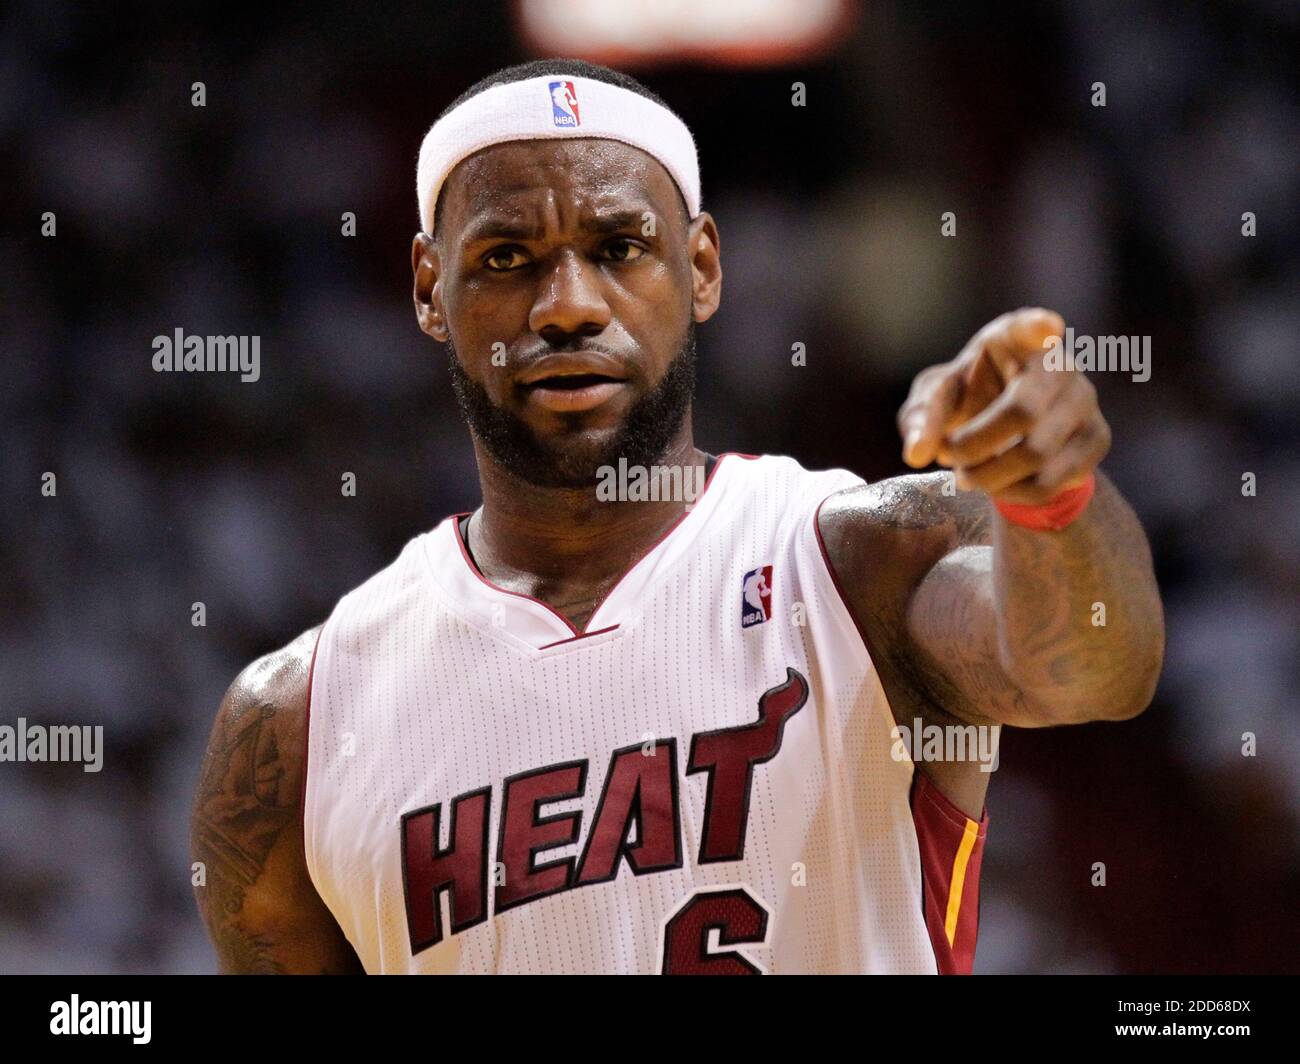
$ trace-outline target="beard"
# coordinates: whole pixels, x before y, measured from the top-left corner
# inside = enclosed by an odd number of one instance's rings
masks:
[[[689,321],[685,339],[659,382],[632,405],[620,426],[608,440],[594,439],[577,428],[582,414],[569,415],[575,430],[551,442],[540,439],[518,415],[493,403],[482,385],[468,377],[450,340],[446,343],[453,391],[462,414],[471,431],[495,461],[510,473],[532,486],[547,488],[587,489],[596,485],[601,466],[616,466],[621,457],[631,466],[649,467],[657,463],[680,428],[692,402],[695,383],[695,322]]]

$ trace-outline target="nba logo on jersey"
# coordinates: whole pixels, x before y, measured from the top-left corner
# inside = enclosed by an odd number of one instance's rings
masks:
[[[772,565],[767,565],[746,573],[742,582],[742,602],[741,625],[743,629],[763,623],[771,618],[771,601]]]
[[[555,127],[576,127],[580,125],[579,110],[575,87],[573,81],[552,81],[549,85]]]

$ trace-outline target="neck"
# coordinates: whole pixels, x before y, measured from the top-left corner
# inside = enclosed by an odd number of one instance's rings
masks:
[[[522,481],[494,461],[475,440],[483,504],[471,517],[466,540],[476,564],[486,578],[502,587],[541,599],[581,627],[608,588],[684,514],[688,501],[682,498],[643,501],[599,499],[596,486],[580,489],[540,488]],[[689,416],[672,442],[655,464],[662,466],[704,466],[707,455],[694,446]]]

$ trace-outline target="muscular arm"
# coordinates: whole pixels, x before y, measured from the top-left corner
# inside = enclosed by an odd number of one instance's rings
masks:
[[[305,864],[300,803],[304,765],[308,670],[318,630],[313,628],[286,647],[251,664],[232,684],[218,710],[210,738],[190,821],[192,860],[204,865],[206,884],[194,888],[199,910],[215,946],[222,974],[287,973],[364,974],[359,960],[312,884]]]
[[[911,730],[916,719],[938,727],[990,720],[969,710],[962,695],[944,673],[941,662],[919,645],[908,623],[911,604],[926,576],[948,556],[966,546],[987,546],[990,542],[991,509],[985,500],[973,494],[944,495],[942,473],[899,477],[842,491],[826,500],[818,513],[818,527],[830,566],[872,657],[896,723]],[[980,819],[990,775],[973,761],[929,761],[919,766],[949,799],[973,819]]]
[[[941,680],[955,712],[967,719],[1036,726],[1131,718],[1146,708],[1153,694],[1163,658],[1163,614],[1144,532],[1127,504],[1097,466],[1110,447],[1111,435],[1091,381],[1060,358],[1065,327],[1060,314],[1040,308],[1023,308],[995,319],[974,335],[955,359],[920,372],[898,417],[905,462],[920,469],[934,460],[954,471],[956,486],[969,489],[988,518],[989,541],[960,537],[926,572],[908,602],[907,628],[918,655]],[[1083,490],[1093,476],[1097,487],[1089,505],[1061,530],[1029,530],[1003,518],[999,503],[1041,508],[1069,489]]]
[[[1128,719],[1145,710],[1153,695],[1163,656],[1163,615],[1145,535],[1131,509],[1107,478],[1098,471],[1096,494],[1082,516],[1062,532],[1036,532],[1006,522],[983,495],[971,492],[964,506],[981,508],[991,535],[989,545],[959,535],[954,549],[929,570],[910,600],[907,627],[928,672],[941,678],[954,712],[968,720],[990,720],[1023,727]]]
[[[969,722],[1037,726],[1134,717],[1149,703],[1160,668],[1163,646],[1162,610],[1143,530],[1122,497],[1100,472],[1095,497],[1079,520],[1060,533],[1033,532],[1005,522],[982,492],[943,491],[952,474],[936,473],[900,477],[840,493],[825,503],[820,521],[827,549],[877,653],[891,660],[901,679],[936,711]],[[1094,625],[1094,603],[1104,603],[1106,625]]]
[[[984,493],[951,490],[949,472],[903,476],[843,491],[824,502],[817,520],[828,558],[871,653],[897,723],[911,727],[915,717],[940,726],[967,723],[1037,726],[1133,716],[1147,705],[1160,665],[1163,634],[1162,615],[1142,531],[1114,488],[1099,475],[1097,496],[1078,523],[1079,545],[1061,541],[1077,532],[1037,533],[1007,525]],[[979,818],[990,775],[971,762],[928,762],[922,767],[945,794],[972,818]],[[1091,602],[1107,603],[1107,627],[1093,628]],[[1011,655],[1001,652],[1003,630]]]

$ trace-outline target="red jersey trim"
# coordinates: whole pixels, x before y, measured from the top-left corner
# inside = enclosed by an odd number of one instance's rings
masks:
[[[978,825],[956,807],[918,767],[914,774],[911,803],[920,856],[923,891],[922,907],[939,974],[972,974],[979,924],[979,878],[989,818],[986,809]]]
[[[554,647],[563,645],[587,638],[613,631],[618,629],[619,625],[616,624],[593,631],[585,632],[567,639],[560,640],[550,643],[538,648],[540,650],[546,650]]]

